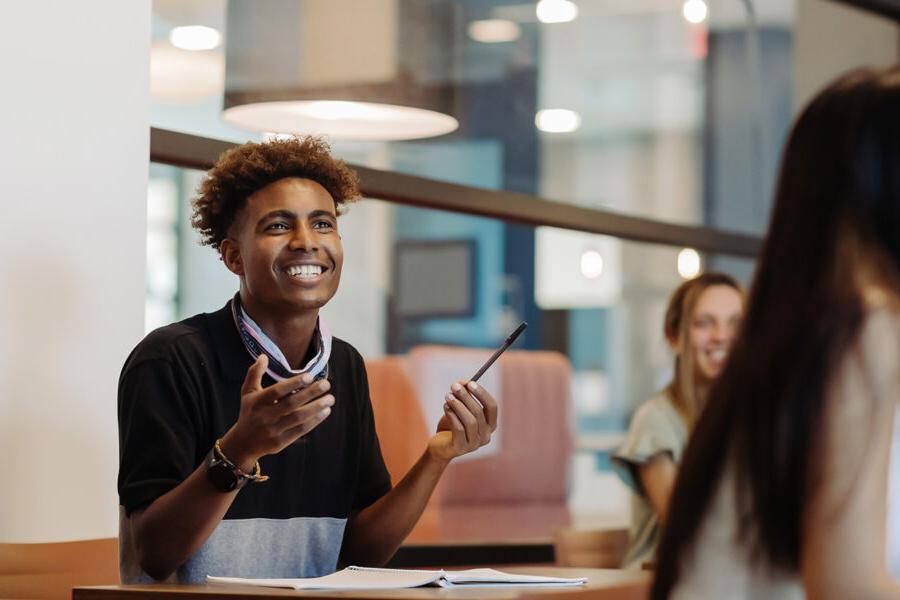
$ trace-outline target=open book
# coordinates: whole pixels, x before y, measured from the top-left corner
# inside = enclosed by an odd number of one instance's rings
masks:
[[[207,576],[208,583],[250,585],[269,587],[288,588],[298,590],[375,590],[409,588],[427,586],[453,587],[460,586],[487,586],[494,587],[517,586],[576,586],[586,584],[587,578],[564,578],[514,574],[486,568],[457,571],[433,570],[409,570],[373,568],[352,566],[326,576],[312,578],[252,579]]]

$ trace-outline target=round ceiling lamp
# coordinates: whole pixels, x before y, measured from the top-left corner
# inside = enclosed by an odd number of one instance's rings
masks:
[[[449,133],[458,128],[458,121],[451,116],[436,111],[406,106],[356,101],[326,100],[289,100],[254,102],[232,106],[223,111],[223,119],[232,125],[261,132],[323,135],[337,139],[372,140],[402,140],[432,137]]]
[[[248,130],[278,134],[322,135],[336,139],[363,140],[405,140],[439,136],[456,130],[460,124],[453,115],[456,101],[453,85],[443,76],[451,71],[449,54],[430,55],[434,48],[427,43],[446,23],[446,16],[428,12],[428,6],[403,4],[402,11],[397,0],[371,0],[361,4],[352,0],[266,0],[267,14],[278,15],[277,19],[257,19],[255,3],[229,0],[226,42],[226,79],[222,117],[228,123]]]

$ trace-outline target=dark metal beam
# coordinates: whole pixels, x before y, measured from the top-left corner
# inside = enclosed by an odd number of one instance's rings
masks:
[[[457,212],[494,218],[536,226],[548,226],[612,236],[632,241],[690,247],[703,251],[755,258],[761,246],[760,237],[703,227],[671,224],[650,219],[629,216],[601,209],[589,208],[507,191],[490,190],[438,181],[404,174],[351,165],[359,173],[361,191],[365,197],[419,207]],[[210,168],[223,151],[238,144],[163,129],[151,128],[150,161],[203,170]]]
[[[900,0],[832,0],[834,1],[853,6],[865,10],[896,20],[900,21]]]

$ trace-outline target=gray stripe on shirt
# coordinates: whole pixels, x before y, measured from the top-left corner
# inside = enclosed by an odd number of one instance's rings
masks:
[[[178,583],[205,583],[207,575],[253,578],[315,577],[332,573],[336,567],[347,519],[324,517],[299,517],[283,520],[267,518],[223,520],[203,546],[166,581]],[[120,572],[123,583],[153,583],[158,582],[140,569],[132,538],[130,524],[121,510],[120,535]]]

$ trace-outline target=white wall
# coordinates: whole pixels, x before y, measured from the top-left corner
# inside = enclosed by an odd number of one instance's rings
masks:
[[[794,42],[795,66],[795,83],[794,108],[799,111],[824,86],[843,72],[861,66],[885,67],[897,63],[900,58],[900,29],[895,21],[834,2],[818,0],[799,0]]]
[[[4,476],[0,490],[0,542],[31,542],[114,536],[117,530],[117,475],[116,378],[129,350],[139,339],[143,328],[145,205],[148,163],[150,0],[33,0],[4,3],[0,9],[0,70],[4,92],[0,113],[2,196],[0,215],[0,450]]]

